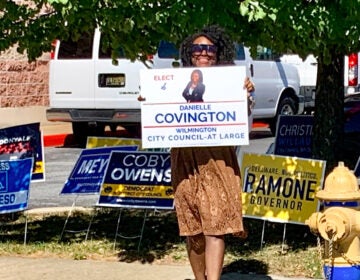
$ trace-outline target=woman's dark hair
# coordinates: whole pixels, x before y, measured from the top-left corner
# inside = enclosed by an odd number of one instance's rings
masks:
[[[216,56],[217,60],[216,65],[230,65],[234,64],[235,50],[235,46],[229,35],[225,31],[225,30],[217,25],[211,25],[203,28],[196,33],[186,38],[182,43],[180,47],[180,51],[181,59],[183,66],[193,66],[191,59],[192,55],[191,50],[191,46],[194,40],[199,37],[203,36],[209,39],[217,48]]]
[[[192,81],[192,78],[193,74],[197,73],[199,76],[199,83],[203,83],[203,73],[198,69],[196,69],[192,71],[190,78]]]

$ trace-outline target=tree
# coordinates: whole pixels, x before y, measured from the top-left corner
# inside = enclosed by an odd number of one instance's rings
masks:
[[[34,60],[44,52],[51,50],[51,42],[56,39],[78,38],[80,33],[89,32],[96,26],[100,27],[111,48],[116,49],[120,46],[124,49],[127,56],[132,59],[140,58],[144,59],[147,55],[155,52],[159,40],[164,39],[179,45],[182,39],[196,29],[206,24],[216,23],[226,28],[233,36],[236,41],[243,42],[255,51],[258,44],[269,47],[278,52],[291,51],[304,57],[312,52],[318,59],[318,70],[316,100],[314,150],[314,158],[327,160],[328,169],[332,169],[338,160],[344,160],[341,149],[343,145],[343,60],[345,54],[360,51],[360,36],[358,19],[360,11],[360,2],[355,0],[301,0],[297,1],[289,0],[216,0],[158,0],[36,0],[22,2],[6,1],[0,2],[1,33],[0,50],[4,50],[17,43],[19,52],[26,51],[30,61]]]
[[[360,2],[355,0],[304,0],[300,1],[282,0],[268,0],[258,1],[246,0],[241,3],[241,14],[249,18],[250,22],[257,23],[255,33],[262,37],[261,41],[271,43],[271,47],[280,52],[289,50],[304,57],[309,54],[314,54],[318,63],[318,71],[315,104],[314,153],[314,158],[327,160],[327,169],[332,170],[339,160],[346,161],[342,152],[344,141],[343,125],[344,121],[343,107],[344,93],[344,56],[352,52],[358,52],[360,48],[360,30],[359,26]],[[257,40],[251,40],[253,45]]]
[[[170,41],[178,45],[185,37],[196,29],[206,24],[217,22],[225,27],[230,27],[235,30],[239,26],[246,24],[246,18],[239,22],[239,1],[204,1],[198,0],[194,1],[179,0],[175,1],[169,0],[154,1],[146,0],[36,0],[23,2],[1,1],[0,6],[1,30],[0,51],[8,48],[17,43],[19,44],[18,51],[22,53],[26,51],[30,61],[40,56],[43,52],[51,50],[51,43],[56,39],[66,39],[70,37],[76,40],[82,32],[90,32],[98,25],[112,48],[116,49],[120,46],[124,49],[127,56],[132,59],[139,58],[143,53],[143,59],[148,54],[154,53],[161,39]]]

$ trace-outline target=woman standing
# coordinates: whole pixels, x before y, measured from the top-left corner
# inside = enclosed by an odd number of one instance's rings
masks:
[[[225,243],[224,238],[225,234],[245,235],[243,226],[242,213],[240,170],[235,151],[235,147],[231,146],[224,147],[205,147],[171,148],[171,154],[172,184],[175,191],[175,207],[181,236],[186,236],[188,255],[196,280],[219,280],[221,276],[225,249]],[[184,67],[208,67],[218,65],[234,65],[235,50],[233,42],[223,29],[217,26],[210,26],[204,28],[197,33],[186,38],[181,46],[181,58]],[[247,77],[243,86],[251,93],[255,87]]]

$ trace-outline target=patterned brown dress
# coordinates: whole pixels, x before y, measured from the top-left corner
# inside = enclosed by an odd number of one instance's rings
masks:
[[[171,154],[172,184],[175,190],[175,205],[180,233],[181,236],[192,236],[202,233],[205,235],[222,235],[232,233],[242,233],[243,231],[240,170],[236,156],[234,147],[196,147],[192,148],[171,148]]]

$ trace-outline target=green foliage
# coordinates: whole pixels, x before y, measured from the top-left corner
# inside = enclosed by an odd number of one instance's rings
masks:
[[[51,43],[54,39],[77,38],[81,32],[91,31],[95,26],[99,26],[104,34],[108,37],[114,49],[121,46],[125,49],[127,55],[132,59],[143,53],[153,53],[160,39],[166,39],[179,45],[183,38],[198,28],[206,24],[217,23],[228,29],[236,39],[254,47],[259,44],[270,47],[279,52],[290,50],[304,57],[310,53],[316,55],[323,54],[325,63],[330,63],[329,47],[336,45],[341,53],[345,54],[360,49],[359,39],[360,31],[358,20],[360,11],[360,2],[353,0],[322,1],[318,0],[299,1],[281,0],[265,0],[261,1],[249,0],[241,1],[179,0],[175,1],[169,0],[156,1],[146,0],[129,1],[125,0],[38,0],[31,6],[17,4],[12,1],[1,2],[1,30],[0,51],[8,48],[18,42],[20,52],[27,52],[30,60],[34,59],[51,48]]]
[[[68,2],[68,0],[48,0],[48,3],[51,4],[60,3],[58,4],[66,5]]]
[[[246,0],[241,3],[240,10],[242,16],[248,17],[249,22],[256,22],[260,29],[254,31],[259,33],[266,38],[264,42],[272,42],[272,48],[280,52],[289,50],[304,57],[311,53],[317,56],[321,54],[324,58],[325,64],[330,64],[332,59],[329,51],[334,46],[338,47],[338,52],[344,55],[356,51],[360,49],[359,39],[360,35],[359,20],[360,2],[355,0],[339,1],[321,1],[311,0],[307,1],[271,0],[256,1],[252,0]]]
[[[320,105],[316,113],[322,121],[323,130],[315,129],[316,144],[317,142],[315,158],[330,160],[329,169],[338,160],[342,160],[341,153],[333,157],[329,153],[342,146],[342,136],[341,117],[342,111],[341,100],[343,96],[338,85],[343,85],[343,64],[335,63],[347,53],[360,51],[360,0],[302,0],[298,1],[286,0],[164,0],[158,1],[144,0],[35,0],[31,6],[12,1],[1,1],[0,10],[0,52],[18,43],[18,52],[26,52],[30,61],[34,60],[44,52],[49,51],[54,39],[79,38],[79,34],[92,31],[96,26],[100,28],[108,43],[114,50],[122,48],[130,59],[145,59],[147,55],[155,53],[159,41],[163,39],[173,42],[178,46],[185,37],[206,24],[218,24],[226,28],[236,41],[246,43],[254,54],[257,45],[269,47],[278,53],[293,52],[304,58],[310,54],[314,54],[321,69],[325,66],[333,67],[331,71],[326,71],[321,73],[331,73],[332,78],[319,74],[315,104],[327,101],[325,94],[333,97],[330,103]],[[326,82],[327,92],[319,92],[323,87]],[[327,137],[326,141],[321,141],[322,137]],[[336,119],[335,124],[329,121]],[[333,106],[333,110],[325,110]]]
[[[246,0],[240,4],[240,11],[243,16],[248,17],[250,23],[257,23],[253,33],[259,34],[261,42],[249,37],[249,45],[254,46],[259,43],[263,42],[278,52],[293,52],[304,58],[311,53],[318,59],[318,72],[315,105],[315,115],[314,158],[327,160],[327,169],[332,170],[339,160],[345,160],[341,151],[343,144],[343,114],[344,56],[352,52],[360,52],[360,24],[358,20],[360,11],[360,2],[355,0],[338,0],[334,1],[314,0],[293,1],[289,0],[264,0],[260,1]]]
[[[24,4],[17,4],[8,0],[3,10],[7,11],[1,15],[2,40],[0,44],[0,52],[19,42],[19,52],[26,52],[30,60],[34,60],[44,52],[51,50],[51,44],[54,39],[78,38],[80,33],[92,31],[97,25],[108,40],[113,49],[123,48],[130,59],[135,59],[141,56],[145,58],[147,54],[154,53],[160,40],[164,39],[172,42],[179,46],[180,42],[190,33],[206,24],[218,23],[228,29],[235,36],[240,37],[246,28],[245,19],[239,16],[239,1],[206,1],[194,0],[190,1],[180,0],[175,1],[171,0],[154,1],[146,0],[129,1],[125,0],[50,0],[46,1],[37,0],[35,5],[30,8]]]

